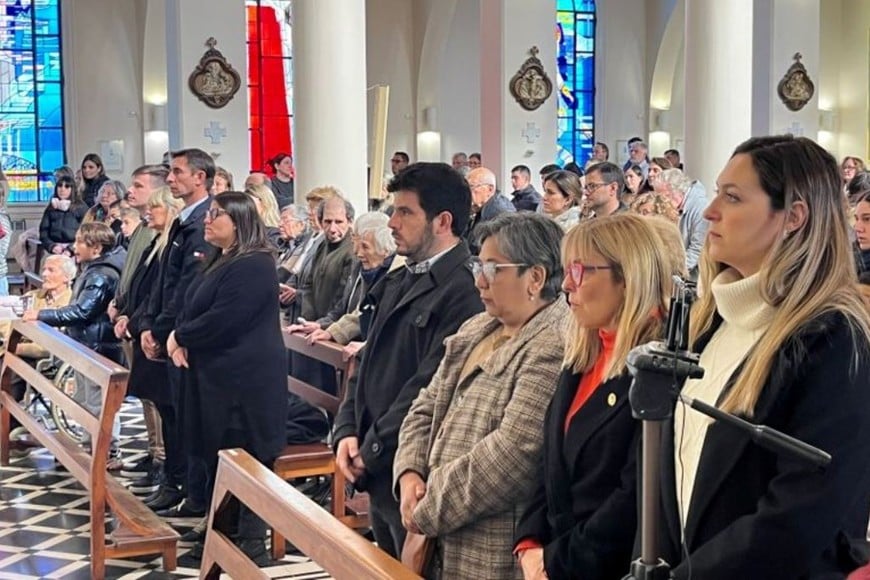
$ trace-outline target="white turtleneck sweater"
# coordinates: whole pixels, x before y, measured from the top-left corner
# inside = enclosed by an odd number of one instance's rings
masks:
[[[728,380],[753,346],[768,328],[777,309],[762,300],[758,273],[744,279],[734,269],[726,269],[715,278],[710,289],[715,299],[717,310],[724,320],[700,355],[700,366],[705,369],[705,377],[687,380],[682,392],[688,396],[715,406]],[[713,420],[683,404],[678,404],[674,414],[675,468],[677,492],[681,523],[685,527],[697,472],[707,430]]]

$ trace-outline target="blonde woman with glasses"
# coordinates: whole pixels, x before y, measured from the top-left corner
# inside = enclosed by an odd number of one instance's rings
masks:
[[[572,314],[560,377],[544,423],[543,468],[537,477],[537,493],[517,525],[515,550],[526,580],[548,577],[553,580],[580,577],[593,580],[608,580],[621,577],[628,572],[636,525],[636,459],[640,426],[632,416],[627,394],[632,380],[625,363],[630,349],[661,336],[672,284],[671,279],[672,262],[664,252],[660,236],[645,217],[624,213],[582,222],[568,233],[562,245],[562,258],[565,274],[562,285]]]
[[[750,441],[746,435],[680,404],[663,428],[662,505],[658,534],[660,551],[678,579],[802,579],[843,578],[868,560],[866,536],[870,497],[870,322],[857,283],[837,163],[829,153],[807,138],[787,136],[753,138],[738,146],[717,180],[717,193],[703,215],[711,223],[701,259],[701,286],[706,289],[692,311],[690,339],[706,375],[686,382],[682,393],[824,449],[833,460],[824,470],[788,456],[778,456]]]

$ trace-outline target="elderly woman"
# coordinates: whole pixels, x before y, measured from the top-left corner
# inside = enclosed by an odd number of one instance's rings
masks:
[[[687,268],[692,278],[697,280],[699,269],[699,261],[702,249],[707,236],[709,221],[703,216],[708,203],[706,196],[702,189],[694,186],[693,182],[686,177],[680,169],[668,169],[662,173],[656,183],[656,190],[667,197],[679,214],[678,226],[682,235],[686,252]]]
[[[555,222],[539,214],[503,214],[478,226],[482,252],[472,263],[473,274],[486,311],[468,320],[446,343],[445,355],[430,385],[419,393],[402,425],[394,467],[394,483],[399,494],[402,523],[410,533],[422,534],[436,542],[435,556],[426,571],[427,577],[456,578],[515,578],[520,574],[511,552],[513,527],[533,493],[540,468],[543,416],[557,383],[563,352],[563,327],[569,312],[564,300],[558,299],[562,270],[558,250],[563,233]]]
[[[211,192],[214,196],[234,189],[232,173],[222,167],[216,167],[215,175]]]
[[[282,283],[289,278],[294,266],[314,233],[308,218],[308,207],[301,204],[292,204],[285,207],[281,212],[279,226],[280,238],[278,246],[279,254],[276,260],[279,272],[279,279]]]
[[[112,228],[116,235],[120,230],[120,223],[117,223],[117,213],[112,213],[112,208],[115,204],[123,199],[126,192],[126,187],[122,182],[115,180],[107,180],[101,186],[98,192],[96,204],[88,210],[81,223],[87,223],[96,221],[104,223]]]
[[[187,293],[187,299],[167,343],[167,351],[175,366],[189,368],[185,382],[182,423],[189,460],[203,464],[210,488],[214,483],[220,448],[242,447],[265,465],[270,465],[285,445],[287,410],[287,359],[280,328],[276,273],[272,247],[265,235],[265,229],[250,195],[237,192],[228,192],[213,198],[205,220],[204,236],[206,241],[220,250],[193,279]],[[241,550],[258,563],[269,562],[264,542],[266,525],[243,506],[239,516],[237,543]],[[201,556],[203,544],[197,543],[188,560]]]
[[[660,216],[670,221],[675,224],[679,222],[679,214],[670,199],[661,194],[653,192],[647,192],[636,196],[629,206],[629,210],[644,216]]]
[[[553,220],[566,232],[580,221],[580,209],[577,205],[583,197],[583,192],[581,180],[575,173],[563,170],[558,170],[547,174],[543,179],[543,185],[544,191],[541,204],[539,208],[542,213]]]
[[[51,254],[45,258],[41,274],[43,282],[41,288],[27,293],[25,297],[29,299],[31,309],[36,312],[49,308],[59,308],[68,305],[72,296],[71,285],[77,270],[74,260],[68,256]],[[50,353],[38,344],[27,341],[21,341],[15,351],[17,355],[26,359],[33,365],[39,360],[50,357]],[[18,402],[23,399],[26,389],[26,384],[15,374],[12,380],[12,394]],[[24,439],[16,439],[12,444],[13,449],[17,448],[22,449],[29,446]],[[11,322],[5,322],[3,330],[3,335],[7,340],[11,330]],[[15,418],[11,417],[10,429],[15,429],[21,425]]]
[[[308,341],[312,343],[316,341],[332,341],[344,345],[364,337],[361,330],[360,313],[363,301],[368,292],[385,274],[398,268],[405,264],[404,257],[396,255],[396,245],[388,226],[389,216],[379,212],[371,212],[362,215],[354,221],[352,233],[353,249],[357,261],[351,274],[352,284],[346,285],[341,309],[335,309],[318,321],[302,325],[301,330],[309,329]]]
[[[562,372],[543,427],[543,469],[534,475],[538,492],[516,526],[518,552],[524,578],[609,580],[622,577],[629,568],[636,526],[636,457],[640,423],[633,418],[628,398],[632,378],[625,363],[630,350],[660,336],[669,302],[673,261],[664,253],[662,239],[648,219],[627,212],[584,222],[567,235],[562,247],[562,259],[566,273],[563,285],[572,313]]]

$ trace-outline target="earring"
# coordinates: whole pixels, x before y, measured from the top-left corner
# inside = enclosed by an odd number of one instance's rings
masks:
[[[535,299],[534,293],[530,290],[529,291],[529,301],[534,301]]]

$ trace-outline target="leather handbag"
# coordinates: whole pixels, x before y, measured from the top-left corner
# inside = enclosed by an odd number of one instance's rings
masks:
[[[425,535],[407,532],[401,555],[401,562],[408,568],[419,575],[424,575],[434,555],[435,547],[435,539],[428,538]]]

